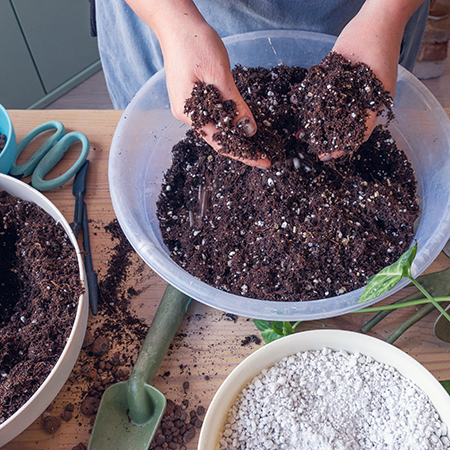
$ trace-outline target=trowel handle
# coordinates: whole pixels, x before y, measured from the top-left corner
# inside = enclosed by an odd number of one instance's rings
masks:
[[[130,407],[130,412],[134,409],[140,410],[139,404],[145,401],[145,395],[144,391],[146,383],[150,384],[154,377],[160,365],[175,334],[185,315],[186,311],[191,299],[169,284],[166,289],[145,339],[137,360],[132,370],[128,383],[128,399]],[[137,408],[131,408],[134,404]]]

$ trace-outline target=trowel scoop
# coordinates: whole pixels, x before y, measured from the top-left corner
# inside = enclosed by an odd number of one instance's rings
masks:
[[[147,450],[153,438],[165,410],[166,400],[163,394],[150,385],[169,346],[185,314],[191,299],[170,285],[168,285],[143,344],[137,360],[127,381],[112,385],[103,394],[90,439],[88,450],[109,450],[138,449]]]

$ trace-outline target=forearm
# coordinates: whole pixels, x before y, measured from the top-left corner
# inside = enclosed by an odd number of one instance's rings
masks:
[[[356,17],[356,19],[363,20],[367,29],[367,33],[371,33],[374,37],[380,41],[382,46],[386,46],[386,43],[392,42],[392,49],[399,53],[405,27],[408,21],[424,0],[367,0]]]
[[[366,0],[360,11],[348,24],[337,39],[334,50],[342,54],[349,59],[355,62],[362,61],[369,65],[375,73],[382,81],[388,91],[395,95],[396,76],[402,40],[405,27],[411,16],[423,2],[423,0]]]
[[[414,13],[425,0],[366,0],[366,1],[362,9],[369,8],[373,11],[373,14],[382,16],[387,21],[396,24],[403,29],[408,21]]]
[[[173,69],[184,62],[186,68],[190,66],[189,62],[184,59],[198,50],[197,59],[201,60],[199,65],[204,66],[210,58],[208,49],[211,43],[217,39],[215,31],[207,23],[192,0],[125,0],[140,18],[150,27],[157,37],[163,54],[167,76],[177,76],[181,75],[179,70]],[[190,81],[195,82],[197,78],[191,76]],[[211,82],[214,80],[201,80]]]
[[[205,24],[205,21],[192,0],[125,0],[134,11],[152,30],[158,38],[158,40],[163,42],[168,39],[179,31],[186,30],[192,30],[201,25]]]

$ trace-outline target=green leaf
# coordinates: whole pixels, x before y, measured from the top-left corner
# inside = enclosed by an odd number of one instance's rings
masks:
[[[404,253],[403,253],[397,261],[391,265],[383,269],[378,273],[371,277],[367,281],[367,286],[358,301],[358,303],[364,303],[370,300],[378,297],[386,293],[390,290],[404,277],[411,278],[411,266],[417,251],[417,243]]]
[[[294,333],[294,330],[290,322],[286,321],[280,322],[273,321],[272,320],[271,325],[273,329],[278,335],[282,336],[286,336]]]
[[[282,322],[283,328],[283,335],[286,336],[294,333],[294,330],[290,322]]]
[[[445,389],[450,396],[450,380],[444,380],[439,382],[441,383],[441,384]]]
[[[301,322],[297,322],[293,328],[291,323],[287,321],[285,322],[280,322],[274,321],[270,322],[258,319],[254,319],[253,321],[258,330],[261,331],[262,338],[263,338],[266,344],[280,338],[294,333],[294,328]]]
[[[269,330],[273,331],[272,328],[271,324],[268,321],[256,319],[253,319],[253,321],[257,329],[262,332]]]
[[[282,337],[282,336],[276,333],[276,332],[272,330],[268,330],[264,332],[261,332],[262,337],[265,343],[268,344]]]
[[[271,324],[272,328],[278,335],[283,336],[285,335],[284,332],[283,322],[272,321]]]
[[[266,344],[267,344],[275,340],[280,338],[282,336],[275,332],[271,324],[267,321],[256,319],[253,320],[253,321],[256,327],[261,333],[261,335]]]

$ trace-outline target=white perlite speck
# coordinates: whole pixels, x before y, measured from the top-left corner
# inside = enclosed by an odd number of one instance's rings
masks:
[[[392,367],[378,362],[368,356],[324,349],[320,351],[302,352],[283,359],[271,368],[263,370],[239,395],[230,411],[216,449],[301,450],[370,450],[431,450],[450,449],[447,428],[424,392]]]

